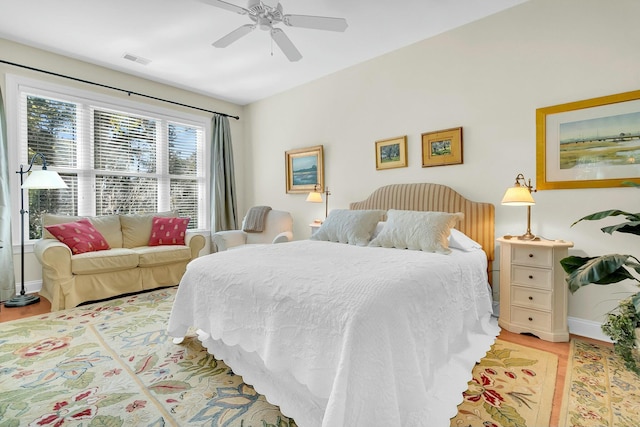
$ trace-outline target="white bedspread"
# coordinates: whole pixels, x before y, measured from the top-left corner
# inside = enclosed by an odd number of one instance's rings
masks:
[[[295,419],[300,427],[448,426],[450,417],[455,415],[475,363],[482,358],[500,331],[491,315],[492,304],[486,278],[486,258],[483,251],[466,252],[456,251],[448,255],[393,249],[362,247],[319,241],[296,241],[288,243],[221,252],[196,259],[190,263],[179,287],[168,327],[171,336],[181,337],[191,325],[205,332],[200,336],[209,351],[225,362],[286,415]]]

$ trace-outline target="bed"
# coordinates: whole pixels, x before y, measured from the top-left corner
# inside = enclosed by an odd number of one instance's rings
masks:
[[[351,209],[334,209],[311,240],[217,253],[191,261],[178,289],[168,327],[169,335],[180,338],[195,327],[205,348],[228,365],[301,427],[378,426],[448,426],[470,378],[473,365],[483,357],[500,331],[493,317],[487,267],[493,259],[494,205],[469,201],[449,187],[429,183],[388,185],[377,189],[366,200],[349,204]],[[403,234],[408,248],[424,223],[455,226],[444,242],[441,236],[435,239],[436,251],[398,249],[402,243],[390,248],[384,238]],[[370,234],[362,241],[365,227]],[[349,242],[339,243],[346,234]]]

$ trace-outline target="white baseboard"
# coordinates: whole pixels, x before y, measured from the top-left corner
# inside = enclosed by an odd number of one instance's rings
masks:
[[[601,327],[601,323],[597,322],[573,317],[568,317],[568,324],[569,332],[575,335],[582,336],[598,340],[608,342],[612,342],[610,338],[602,332]]]

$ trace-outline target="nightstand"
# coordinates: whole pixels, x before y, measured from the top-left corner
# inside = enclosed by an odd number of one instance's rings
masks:
[[[309,226],[311,229],[311,235],[313,236],[318,230],[321,227],[322,223],[317,221],[312,222],[314,223],[309,224]]]
[[[506,330],[516,333],[530,333],[544,340],[555,342],[569,342],[569,333],[567,324],[568,286],[565,281],[565,274],[559,261],[568,255],[568,248],[573,246],[573,242],[543,240],[527,241],[527,240],[499,238],[500,248],[500,310],[499,325]]]

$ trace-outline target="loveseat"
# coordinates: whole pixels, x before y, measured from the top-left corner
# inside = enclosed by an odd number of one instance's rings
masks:
[[[110,215],[90,217],[78,217],[62,215],[45,214],[42,219],[43,231],[43,238],[35,243],[34,252],[42,267],[42,288],[39,294],[51,302],[51,310],[55,311],[74,307],[84,302],[93,301],[130,293],[178,284],[189,262],[197,257],[206,243],[203,235],[183,233],[184,244],[172,244],[173,242],[150,242],[152,231],[158,225],[151,225],[154,217],[169,218],[178,216],[173,212],[135,215]],[[70,246],[58,240],[44,227],[57,225],[55,232],[73,222],[85,223],[82,218],[88,219],[90,224],[104,239],[99,239],[110,248],[74,254]],[[149,242],[157,245],[149,246]]]

